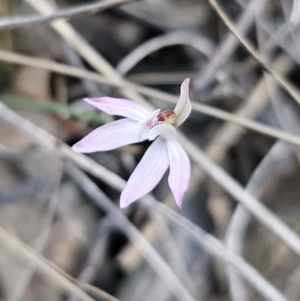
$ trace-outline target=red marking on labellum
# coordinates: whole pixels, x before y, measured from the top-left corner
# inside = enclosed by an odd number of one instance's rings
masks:
[[[156,117],[152,119],[147,123],[147,127],[150,128],[150,129],[159,124],[169,124],[175,127],[176,129],[177,125],[177,117],[174,111],[170,110],[169,110],[161,112],[157,117]]]

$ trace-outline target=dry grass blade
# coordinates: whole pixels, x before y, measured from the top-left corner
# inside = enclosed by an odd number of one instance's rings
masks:
[[[274,301],[287,301],[276,288],[275,288],[252,267],[239,257],[224,247],[217,239],[201,230],[190,222],[165,206],[159,203],[152,198],[148,196],[143,199],[147,205],[162,212],[176,224],[186,231],[186,234],[190,236],[206,248],[207,251],[214,256],[232,265],[264,296],[268,299]],[[67,146],[31,123],[10,110],[0,103],[0,114],[1,118],[35,141],[39,145],[47,150],[70,160],[80,167],[118,190],[122,190],[125,186],[126,182],[117,175],[109,171],[101,165],[97,164],[92,160],[81,154],[75,153]],[[244,192],[240,186],[237,191],[235,191],[237,183],[236,183],[221,171],[221,175],[225,177],[225,185],[232,186],[227,188],[232,189],[236,193],[235,197],[242,201],[258,202],[249,195],[244,195]],[[284,237],[280,236],[285,241],[294,249],[294,247],[299,248],[298,237],[286,227],[283,226],[285,230]],[[203,166],[213,177],[220,172],[216,166],[209,160]],[[278,228],[278,222],[280,227],[280,222],[273,216],[271,227]],[[200,153],[199,163],[203,164],[207,159]],[[273,231],[278,235],[278,230]],[[198,153],[193,150],[193,154]],[[258,214],[255,210],[254,214]]]
[[[235,36],[254,59],[258,62],[262,69],[271,75],[279,86],[287,92],[294,100],[300,104],[300,95],[298,90],[287,80],[276,72],[265,63],[253,46],[253,45],[240,34],[228,16],[221,7],[216,0],[210,0],[209,2],[214,10],[216,11],[219,16],[228,28]]]
[[[167,102],[175,104],[179,97],[167,93],[150,88],[141,86],[128,81],[124,81],[121,83],[116,83],[96,73],[84,70],[80,68],[73,67],[48,60],[43,59],[39,59],[2,50],[0,50],[0,60],[17,64],[35,67],[50,70],[57,73],[68,75],[73,77],[90,79],[101,84],[109,85],[120,88],[129,88],[146,96],[163,100]],[[257,132],[297,145],[300,145],[300,138],[296,136],[259,123],[247,118],[230,113],[225,111],[192,101],[192,106],[193,110],[219,119],[231,122]]]
[[[67,9],[63,9],[59,11],[49,15],[45,16],[20,16],[1,18],[0,21],[0,30],[4,30],[13,29],[32,26],[49,22],[54,20],[61,19],[67,19],[86,16],[87,15],[99,12],[116,7],[139,1],[140,0],[113,0],[111,1],[106,1],[93,4],[84,5],[77,7]]]

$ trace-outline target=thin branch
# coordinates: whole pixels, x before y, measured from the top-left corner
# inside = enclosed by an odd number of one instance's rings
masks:
[[[129,88],[144,95],[156,99],[160,99],[173,104],[177,104],[178,97],[174,95],[146,87],[140,86],[128,81],[123,81],[123,83],[116,83],[94,72],[86,71],[82,69],[54,62],[50,60],[40,59],[18,54],[0,49],[0,60],[12,63],[40,68],[50,70],[54,72],[67,75],[78,78],[85,78],[93,80],[98,83],[120,88]],[[231,122],[262,134],[270,136],[296,145],[300,145],[300,138],[296,136],[251,120],[247,118],[230,113],[225,111],[192,101],[192,106],[193,110],[219,119]]]
[[[47,263],[45,259],[38,253],[27,245],[12,235],[7,232],[7,231],[0,227],[0,244],[2,247],[9,248],[11,251],[16,253],[35,265],[37,269],[59,286],[62,289],[73,295],[86,301],[96,301],[88,295],[78,287],[71,282],[65,277],[55,269]]]
[[[135,2],[139,1],[141,0],[112,0],[108,1],[100,2],[94,4],[90,4],[66,9],[62,9],[56,12],[46,16],[39,16],[41,15],[33,16],[17,16],[0,18],[0,30],[9,30],[19,28],[32,26],[40,24],[47,23],[54,20],[61,19],[68,19],[81,17],[99,12],[124,5]]]
[[[230,57],[235,50],[238,46],[238,42],[233,35],[229,31],[225,36],[220,43],[213,54],[211,59],[204,66],[201,70],[199,74],[195,79],[196,89],[199,90],[206,87],[214,78],[218,70],[225,62],[229,61]],[[261,10],[267,0],[253,0],[248,2],[247,6],[242,12],[237,21],[236,26],[241,33],[245,34],[249,29],[252,25],[255,18],[255,13],[260,10]]]
[[[32,146],[28,147],[30,148],[22,149],[17,149],[9,147],[6,146],[0,143],[0,158],[4,158],[8,160],[13,160],[21,158],[27,155],[36,150],[36,147]]]
[[[209,0],[209,2],[212,7],[220,17],[224,23],[240,42],[243,46],[249,53],[258,63],[262,69],[271,75],[279,86],[289,94],[294,100],[300,104],[300,94],[298,90],[284,77],[279,74],[266,64],[263,60],[250,42],[244,37],[240,33],[235,27],[234,24],[218,3],[216,0]]]
[[[170,219],[185,230],[186,234],[190,236],[205,247],[207,251],[223,261],[233,266],[264,296],[268,299],[274,301],[286,301],[286,299],[265,279],[252,267],[241,258],[232,252],[228,250],[214,237],[206,233],[178,214],[153,199],[149,196],[143,197],[143,202],[147,205],[162,212]],[[38,144],[47,150],[72,161],[77,165],[117,190],[122,190],[125,186],[126,182],[117,175],[108,170],[82,154],[75,153],[67,146],[49,134],[18,115],[0,103],[0,117],[15,128],[28,136]],[[265,218],[264,223],[268,222],[268,226],[300,255],[300,244],[297,236],[288,228],[265,208],[261,204],[260,208],[254,208],[250,203],[260,203],[256,199],[244,193],[243,189],[223,171],[201,153],[197,151],[196,146],[188,145],[196,150],[192,149],[193,156],[202,167],[214,178],[218,178],[218,182],[223,180],[225,188],[232,194],[235,192],[234,196],[249,208],[253,214],[257,216],[259,210],[263,207],[263,212],[267,212],[268,216],[262,216]],[[269,215],[272,216],[270,225]],[[222,179],[219,179],[221,173]],[[200,158],[196,158],[199,154]],[[284,233],[281,232],[283,228]]]

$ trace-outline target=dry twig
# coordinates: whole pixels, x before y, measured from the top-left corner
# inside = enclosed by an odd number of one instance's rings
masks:
[[[210,4],[217,13],[224,23],[240,42],[242,45],[249,53],[258,63],[262,69],[271,75],[279,86],[289,94],[294,100],[300,104],[300,95],[298,90],[284,77],[279,74],[266,64],[263,60],[250,42],[240,34],[240,33],[236,28],[233,23],[228,16],[221,7],[216,0],[209,0]]]
[[[8,30],[25,27],[30,27],[32,26],[49,22],[59,19],[71,19],[81,17],[103,11],[109,9],[124,5],[135,2],[139,1],[141,0],[111,0],[109,1],[99,2],[97,3],[84,5],[77,7],[65,9],[62,9],[56,12],[46,16],[24,16],[4,17],[0,19],[0,30]]]

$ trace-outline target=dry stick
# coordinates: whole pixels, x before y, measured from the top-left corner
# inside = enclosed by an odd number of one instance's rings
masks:
[[[212,236],[206,233],[196,226],[178,214],[149,196],[143,197],[143,203],[153,209],[161,212],[176,224],[186,231],[186,234],[192,237],[204,247],[209,253],[234,267],[264,296],[268,299],[274,301],[286,301],[286,299],[265,279],[251,266],[235,254],[225,248],[224,245]],[[74,152],[65,144],[20,116],[0,103],[0,117],[5,121],[30,138],[45,149],[70,160],[83,169],[106,183],[117,190],[122,190],[127,183],[117,175],[113,173],[84,155]],[[245,194],[241,187],[230,178],[212,162],[201,153],[200,154],[201,158],[198,162],[202,164],[203,159],[208,162],[202,165],[208,173],[213,177],[218,174],[222,176],[223,181],[231,186],[229,190],[235,190],[237,199],[243,203],[256,216],[256,211],[253,212],[252,206],[248,206],[249,201],[258,203],[258,201],[249,195]],[[290,245],[298,247],[299,245],[298,237],[283,224],[285,231],[283,239]],[[268,214],[264,219],[274,223],[271,227],[278,236],[277,228],[282,229],[282,223],[275,217],[270,221]]]
[[[61,180],[64,167],[64,163],[60,161],[59,176],[55,176],[55,183],[53,183],[52,194],[50,195],[48,208],[44,217],[43,215],[43,225],[39,228],[44,229],[39,234],[32,244],[34,248],[37,252],[42,253],[47,243],[50,233],[51,226],[53,221],[59,199],[60,188],[61,184]],[[21,299],[27,287],[30,282],[35,271],[35,265],[32,265],[27,268],[19,272],[17,284],[16,284],[12,293],[6,301],[16,301]]]
[[[58,19],[66,19],[82,17],[87,15],[92,14],[131,3],[139,1],[141,0],[109,0],[111,1],[106,1],[92,4],[84,5],[77,7],[70,8],[66,9],[62,9],[56,12],[46,16],[18,16],[6,17],[0,18],[0,30],[8,30],[36,25],[46,23]]]
[[[163,100],[172,104],[176,104],[178,100],[177,96],[153,89],[137,85],[128,81],[123,81],[123,84],[113,82],[110,80],[96,73],[54,62],[50,60],[40,59],[14,53],[8,51],[0,50],[0,60],[17,64],[35,67],[50,70],[54,72],[67,75],[78,78],[84,78],[92,80],[99,83],[121,88],[129,88],[146,96]],[[300,138],[295,135],[287,133],[251,120],[241,116],[237,116],[231,113],[192,101],[192,106],[193,110],[219,119],[231,122],[257,132],[297,145],[300,145]]]
[[[218,70],[222,65],[224,63],[228,61],[231,55],[236,49],[238,46],[238,42],[233,35],[229,32],[222,40],[216,49],[212,57],[209,61],[201,70],[199,74],[195,79],[196,89],[204,88],[212,81],[216,74]],[[244,10],[238,20],[236,26],[241,33],[245,34],[249,29],[253,23],[255,16],[255,11],[260,10],[265,5],[266,0],[252,0]]]
[[[251,43],[240,34],[235,27],[233,23],[228,16],[220,6],[215,0],[209,0],[209,2],[212,7],[216,12],[224,23],[235,36],[254,59],[258,62],[262,69],[271,75],[279,86],[287,92],[294,100],[300,104],[300,95],[298,90],[287,80],[276,72],[271,68],[262,60],[260,56]]]
[[[76,295],[76,297],[80,298],[86,301],[96,301],[89,296],[83,291],[67,279],[57,271],[47,264],[41,255],[27,245],[22,242],[2,228],[0,226],[0,245],[4,248],[10,248],[12,253],[16,252],[20,256],[27,259],[30,262],[35,265],[37,269],[54,282],[58,286],[72,295]]]
[[[85,283],[92,283],[96,278],[99,271],[99,267],[101,267],[106,258],[107,245],[109,241],[112,228],[114,226],[111,220],[111,216],[105,216],[98,222],[98,226],[97,237],[90,250],[86,260],[83,268],[78,275],[77,279]],[[74,301],[75,299],[74,297],[68,301]]]
[[[88,263],[83,269],[78,276],[77,279],[86,285],[90,283],[95,279],[99,272],[101,273],[101,269],[99,270],[98,268],[105,259],[106,249],[107,243],[110,233],[109,228],[107,227],[102,223],[100,233],[98,233],[98,237],[95,243],[92,247],[92,249],[88,256]],[[77,297],[72,297],[67,301],[78,301]],[[96,297],[97,295],[91,289],[90,294]],[[107,221],[106,217],[104,217],[99,224],[104,221],[105,224]],[[97,287],[89,285],[94,289]],[[116,301],[118,300],[115,298]]]
[[[77,33],[74,29],[67,21],[63,20],[60,20],[50,23],[53,28],[79,53],[87,62],[99,72],[103,74],[113,82],[120,85],[123,81],[123,79],[105,59],[90,45],[86,41],[81,35]],[[55,12],[55,9],[47,1],[43,0],[26,0],[26,2],[33,6],[39,12],[44,15],[47,15]],[[139,94],[134,91],[127,89],[121,89],[121,92],[128,98],[145,104],[145,107],[147,104],[143,98]]]
[[[34,146],[29,146],[28,148],[24,149],[19,149],[8,147],[0,143],[0,156],[2,159],[13,160],[23,158],[28,154],[30,154],[35,151],[36,151],[36,147]]]
[[[290,146],[281,141],[278,141],[267,154],[252,175],[247,185],[246,190],[253,195],[260,196],[264,190],[264,187],[269,186],[271,177],[275,178],[283,174],[290,173],[295,169],[294,161],[293,159],[294,155]],[[230,221],[226,235],[226,244],[228,248],[237,254],[241,255],[243,252],[243,244],[249,224],[251,220],[251,213],[242,205],[238,205]],[[238,273],[230,267],[228,267],[228,274],[230,282],[230,290],[233,301],[240,301],[249,300],[246,296],[244,285]]]
[[[189,273],[188,268],[185,263],[185,259],[182,253],[181,248],[178,248],[178,243],[175,238],[173,234],[169,228],[166,217],[162,215],[152,214],[150,221],[154,229],[156,241],[162,241],[162,247],[164,251],[167,256],[168,261],[176,274],[180,275],[183,282],[190,291],[195,293],[195,294],[199,293],[199,287],[194,285],[195,279],[193,279],[191,274]],[[147,222],[143,229],[145,229],[145,226],[150,225]],[[165,204],[165,200],[161,201]]]
[[[58,272],[72,283],[74,284],[83,290],[87,293],[95,298],[99,301],[120,301],[120,300],[111,295],[95,286],[80,281],[70,275],[62,270],[57,266],[51,262],[43,258],[48,265]],[[77,300],[77,295],[76,298]]]

